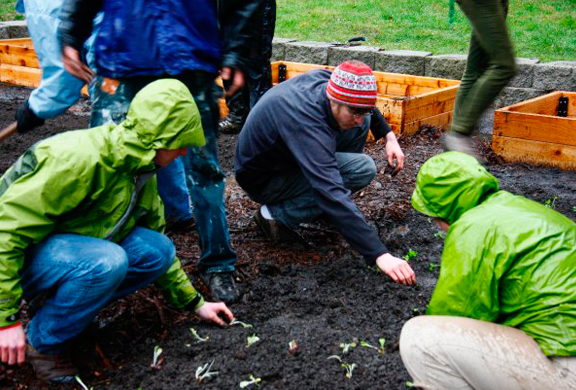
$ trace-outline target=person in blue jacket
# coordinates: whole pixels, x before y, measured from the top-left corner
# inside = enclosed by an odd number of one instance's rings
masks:
[[[234,94],[243,84],[244,77],[242,70],[247,68],[246,62],[250,32],[247,22],[259,5],[260,0],[230,0],[226,1],[200,0],[192,2],[180,0],[127,0],[67,0],[61,14],[62,22],[59,33],[64,63],[68,72],[88,82],[92,77],[91,71],[80,59],[80,49],[91,32],[90,20],[100,11],[104,11],[104,18],[95,42],[96,71],[95,94],[91,123],[98,123],[110,116],[113,121],[122,120],[127,104],[138,91],[156,79],[168,77],[180,80],[190,89],[200,112],[207,145],[203,148],[191,147],[184,161],[187,183],[193,205],[202,254],[198,266],[205,282],[210,289],[213,300],[234,301],[239,295],[233,276],[237,255],[231,247],[227,225],[224,201],[225,175],[218,162],[216,141],[219,112],[217,101],[222,91],[214,82],[219,70],[223,79],[233,82],[228,94]]]

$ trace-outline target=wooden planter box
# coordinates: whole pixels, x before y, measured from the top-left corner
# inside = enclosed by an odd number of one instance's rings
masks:
[[[451,122],[455,98],[460,81],[409,75],[380,72],[374,71],[378,86],[378,93],[377,106],[383,114],[396,135],[407,135],[415,133],[421,126],[426,125],[446,129]],[[286,79],[292,78],[313,69],[326,69],[333,70],[334,66],[328,66],[289,62],[273,62],[272,67],[272,80],[274,85],[278,83],[280,65],[284,65],[286,69]],[[224,102],[221,101],[221,112],[224,117],[228,111]]]
[[[30,38],[19,38],[17,39],[8,39],[0,40],[0,82],[2,82],[34,88],[40,84],[42,72],[40,68],[38,60]]]
[[[492,144],[493,151],[505,160],[511,162],[521,162],[558,167],[564,169],[576,170],[576,92],[555,92],[499,109],[495,111]],[[558,116],[559,98],[568,98],[567,117]]]

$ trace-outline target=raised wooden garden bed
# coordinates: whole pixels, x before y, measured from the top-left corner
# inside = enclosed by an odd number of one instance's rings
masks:
[[[535,164],[553,166],[563,169],[576,170],[576,92],[560,92],[555,92],[496,110],[494,117],[494,128],[492,142],[492,147],[495,153],[507,161],[514,162],[525,162]],[[561,103],[561,99],[567,102]]]

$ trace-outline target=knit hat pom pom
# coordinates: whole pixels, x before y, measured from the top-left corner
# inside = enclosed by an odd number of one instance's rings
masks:
[[[333,71],[327,86],[326,91],[328,98],[336,102],[350,106],[368,108],[375,107],[377,96],[377,87],[376,80],[369,66],[358,61],[352,62],[343,62]]]

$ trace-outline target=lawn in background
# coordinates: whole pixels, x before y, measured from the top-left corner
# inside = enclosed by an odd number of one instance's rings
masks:
[[[467,20],[456,5],[455,23],[448,25],[448,0],[277,0],[278,8],[276,36],[304,40],[343,42],[354,36],[363,36],[367,38],[366,45],[378,46],[388,50],[400,49],[429,51],[435,54],[463,54],[467,52],[470,30]],[[565,60],[576,61],[576,0],[510,0],[510,9],[508,22],[517,56],[528,58],[539,58],[543,61]],[[23,19],[14,10],[15,0],[0,0],[0,20]]]
[[[277,0],[278,10],[276,29],[276,36],[304,40],[343,42],[354,36],[364,36],[367,40],[366,45],[382,47],[387,50],[401,49],[430,51],[434,54],[463,54],[467,52],[470,34],[470,28],[467,20],[457,5],[455,19],[452,25],[448,24],[448,0]],[[510,0],[508,23],[517,57],[539,58],[543,61],[565,60],[576,61],[576,0]]]

